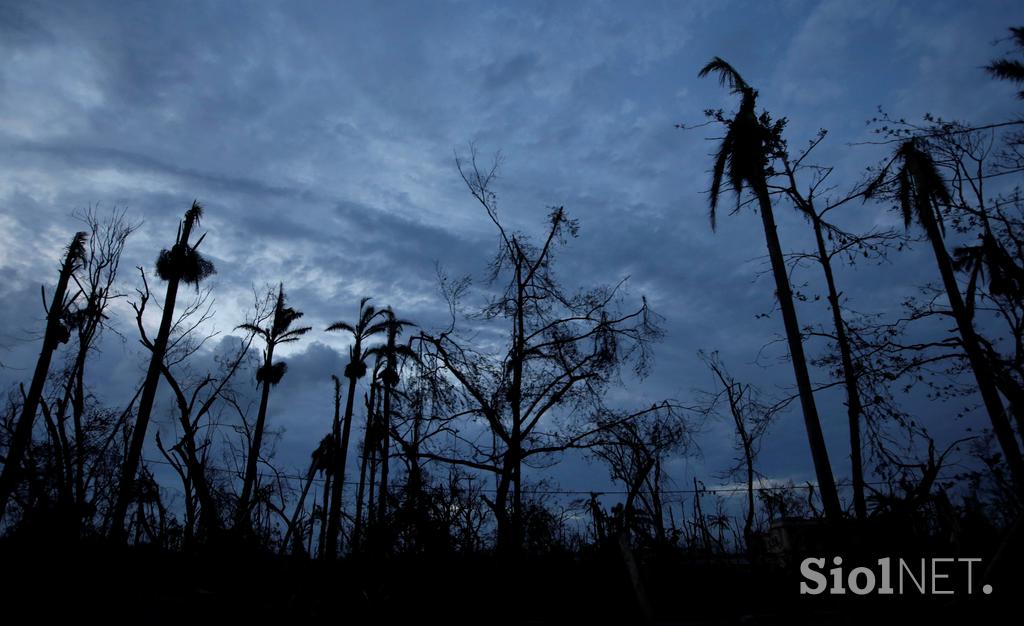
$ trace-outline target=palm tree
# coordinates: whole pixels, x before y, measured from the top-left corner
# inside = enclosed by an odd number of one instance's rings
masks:
[[[284,361],[273,362],[274,351],[277,345],[298,341],[300,337],[310,331],[312,327],[291,328],[292,323],[302,317],[303,313],[293,308],[285,306],[285,295],[283,291],[283,284],[280,284],[271,324],[265,328],[251,322],[236,327],[262,337],[266,346],[264,353],[264,364],[256,371],[256,380],[263,388],[256,423],[253,430],[248,453],[242,491],[236,512],[236,527],[244,528],[249,517],[252,495],[257,479],[257,465],[260,454],[265,426],[271,386],[278,384],[287,370],[287,365]]]
[[[385,318],[378,325],[386,332],[387,338],[385,345],[370,349],[367,354],[377,354],[384,358],[385,367],[380,377],[383,384],[381,440],[381,471],[377,511],[378,523],[382,526],[386,518],[387,507],[391,418],[393,391],[399,380],[398,367],[398,357],[402,356],[415,358],[415,353],[406,346],[397,346],[397,336],[402,333],[406,326],[415,326],[412,322],[396,318],[391,308],[387,307],[379,313]]]
[[[967,316],[973,319],[978,289],[978,281],[987,279],[987,291],[988,297],[1009,303],[1011,307],[1019,308],[1024,298],[1024,271],[992,231],[987,215],[981,212],[983,233],[978,244],[956,247],[953,252],[954,270],[968,272],[968,282],[964,299]],[[1014,367],[1002,357],[991,343],[979,337],[991,365],[998,389],[1007,399],[1010,411],[1016,421],[1018,434],[1024,437],[1024,387],[1010,371]]]
[[[70,330],[66,323],[68,308],[75,297],[66,298],[68,284],[76,270],[81,266],[85,256],[86,232],[77,232],[68,247],[59,273],[58,280],[47,314],[47,318],[42,345],[28,393],[25,397],[20,416],[13,432],[0,480],[0,520],[2,520],[10,497],[19,482],[22,461],[30,442],[34,421],[41,399],[53,354],[59,345],[70,340]]]
[[[733,67],[716,56],[699,73],[700,77],[717,73],[722,86],[728,85],[732,92],[741,96],[740,106],[734,118],[726,122],[728,130],[716,156],[710,193],[710,220],[713,231],[716,226],[716,212],[724,176],[728,179],[739,199],[743,186],[748,184],[758,203],[762,219],[769,256],[776,284],[777,297],[782,314],[819,488],[827,519],[834,521],[841,517],[842,512],[816,407],[802,343],[802,337],[775,223],[767,183],[766,167],[769,155],[768,147],[774,133],[764,119],[759,119],[755,112],[757,91],[748,85]]]
[[[944,244],[944,227],[941,208],[951,206],[953,201],[932,157],[916,138],[902,143],[890,161],[866,189],[865,196],[870,197],[886,184],[893,186],[907,229],[915,219],[923,228],[932,247],[947,296],[952,314],[957,324],[963,346],[998,441],[1006,458],[1017,492],[1024,495],[1024,461],[997,387],[996,379],[972,325],[972,313],[964,302],[956,277],[953,262]],[[897,163],[901,164],[893,179],[888,178],[889,170]]]
[[[125,516],[135,491],[134,487],[147,431],[159,383],[173,320],[177,293],[181,282],[197,285],[204,279],[216,272],[214,265],[196,251],[206,235],[201,236],[193,246],[189,242],[193,228],[199,225],[204,208],[195,200],[179,225],[175,243],[171,250],[163,249],[156,262],[156,274],[167,283],[160,325],[151,352],[151,358],[144,381],[135,423],[129,447],[124,461],[120,483],[111,521],[111,536],[117,540],[127,539],[124,530]]]
[[[337,556],[338,540],[341,516],[341,500],[343,493],[345,469],[357,383],[367,372],[366,360],[367,352],[363,347],[364,341],[386,330],[382,325],[374,323],[379,313],[372,305],[368,305],[370,298],[363,298],[360,302],[357,321],[355,325],[344,322],[337,322],[327,327],[326,331],[345,331],[352,335],[354,341],[349,351],[350,359],[344,370],[344,375],[349,381],[345,410],[338,452],[335,456],[335,462],[326,540],[326,549],[322,552],[325,559],[333,559]]]
[[[1024,63],[1018,60],[1006,58],[993,60],[985,69],[994,77],[1001,80],[1007,80],[1019,84],[1024,84]],[[1024,53],[1024,27],[1010,27],[1011,38],[1020,51]],[[1017,95],[1019,99],[1024,99],[1024,90],[1020,90]]]
[[[362,535],[364,498],[366,491],[368,463],[375,468],[378,435],[380,428],[379,424],[380,418],[378,391],[380,387],[379,378],[383,362],[379,354],[371,374],[369,392],[364,398],[366,406],[366,418],[360,463],[360,472],[357,490],[356,506],[351,546],[353,553],[359,550]]]

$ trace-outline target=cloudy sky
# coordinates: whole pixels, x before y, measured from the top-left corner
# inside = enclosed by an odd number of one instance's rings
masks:
[[[0,0],[0,358],[3,389],[29,378],[41,327],[40,284],[52,284],[60,251],[78,226],[70,213],[85,206],[124,207],[145,225],[130,240],[123,267],[151,266],[157,250],[170,245],[176,222],[195,197],[205,204],[206,253],[215,263],[216,328],[223,336],[244,319],[255,287],[283,280],[292,302],[316,330],[284,353],[292,369],[271,400],[271,424],[284,429],[278,456],[285,467],[301,467],[330,422],[330,373],[341,373],[344,339],[319,331],[331,321],[351,318],[364,294],[429,328],[444,323],[446,310],[437,288],[435,265],[481,278],[497,237],[457,174],[452,156],[472,142],[486,155],[500,150],[505,158],[496,187],[504,222],[536,236],[550,206],[563,205],[582,227],[559,261],[566,282],[586,286],[629,278],[630,297],[647,296],[668,331],[650,378],[617,393],[616,400],[641,406],[664,397],[692,401],[694,390],[713,386],[696,352],[717,349],[739,378],[755,381],[771,393],[786,394],[792,377],[777,343],[758,358],[761,347],[779,337],[782,321],[773,309],[760,220],[750,212],[722,218],[712,234],[704,210],[715,127],[678,130],[674,124],[699,125],[705,108],[731,108],[735,102],[715,81],[697,79],[697,70],[713,55],[725,57],[760,91],[762,106],[788,119],[791,145],[801,145],[821,127],[831,131],[818,160],[835,166],[840,192],[883,154],[876,147],[848,145],[869,138],[865,122],[879,107],[912,120],[927,112],[981,123],[1005,119],[1020,111],[1011,85],[989,81],[980,66],[1007,51],[1006,28],[1024,23],[1020,2],[642,2],[544,2],[41,3]],[[936,277],[926,250],[916,249],[886,264],[839,272],[848,305],[863,311],[896,313],[903,296]],[[782,416],[764,447],[762,470],[772,478],[804,480],[813,474],[799,413]],[[145,368],[126,325],[126,341],[110,334],[94,385],[103,401],[122,406]],[[710,423],[699,438],[703,454],[672,464],[673,478],[683,486],[694,473],[710,484],[731,461],[729,425]],[[849,475],[842,395],[822,393],[819,403],[837,475]],[[577,457],[552,472],[563,487],[581,489],[607,485],[605,470]],[[943,439],[955,436],[971,421],[952,421],[953,408],[906,400]],[[809,229],[791,210],[777,210],[783,244],[792,251],[810,247]],[[839,220],[851,229],[896,224],[883,206],[857,206]],[[801,322],[826,321],[822,302],[800,304]],[[137,276],[124,272],[123,289],[132,292]],[[810,270],[796,280],[818,280]]]

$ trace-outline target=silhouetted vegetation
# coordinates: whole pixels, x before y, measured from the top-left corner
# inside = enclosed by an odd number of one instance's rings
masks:
[[[878,612],[924,621],[965,617],[987,600],[979,592],[939,605],[924,597],[799,597],[800,560],[811,555],[875,566],[878,558],[980,558],[972,588],[991,583],[1011,607],[1024,537],[1024,199],[1020,194],[1022,120],[949,121],[929,115],[920,124],[881,113],[870,122],[885,160],[844,176],[856,182],[840,192],[830,181],[835,168],[810,162],[826,131],[790,151],[785,120],[758,109],[758,93],[727,61],[715,57],[700,70],[740,97],[736,112],[705,111],[724,131],[711,162],[709,204],[712,231],[726,187],[761,217],[774,298],[780,312],[795,388],[770,390],[732,375],[714,346],[685,346],[706,364],[708,377],[691,399],[636,400],[663,336],[662,317],[618,275],[607,284],[582,285],[558,270],[571,240],[587,233],[566,207],[552,207],[534,231],[515,230],[497,204],[498,158],[486,166],[473,146],[453,166],[497,243],[481,281],[439,274],[439,307],[448,323],[431,328],[368,296],[334,304],[355,316],[326,326],[348,349],[343,371],[317,374],[333,382],[331,402],[324,398],[316,445],[294,471],[274,458],[280,405],[271,406],[271,390],[292,378],[277,348],[316,333],[287,300],[283,283],[258,291],[250,314],[227,322],[236,332],[212,348],[214,264],[200,254],[202,206],[193,201],[152,271],[119,277],[120,259],[128,239],[141,228],[122,212],[79,214],[86,226],[61,253],[54,289],[43,289],[45,324],[30,387],[10,389],[0,422],[0,553],[14,580],[6,590],[11,608],[57,591],[76,610],[99,601],[140,621],[300,621],[372,614],[377,620],[446,619],[492,622],[658,621],[842,623]],[[929,245],[942,287],[923,283],[896,316],[853,309],[838,281],[867,262],[901,263],[905,249]],[[111,304],[122,298],[130,307],[127,322],[149,362],[129,397],[101,400],[87,385],[103,329],[125,328]],[[896,396],[914,389],[938,399],[980,403],[992,428],[946,445],[937,443],[920,417],[904,412]],[[786,452],[806,461],[816,480],[799,485],[762,474],[759,457],[765,437],[797,402],[808,442]],[[549,470],[573,452],[608,474],[615,491],[565,491]],[[721,475],[684,479],[679,460],[699,455],[699,433],[717,432],[735,460]],[[788,203],[813,229],[812,251],[785,248],[774,213]],[[854,211],[884,216],[894,210],[907,229],[843,227]],[[821,415],[849,426],[849,449],[827,449]],[[800,326],[796,308],[820,306],[819,288],[829,310],[825,326]],[[1021,62],[1006,57],[986,67],[995,78],[1022,82]],[[166,285],[155,336],[149,323],[153,272]],[[806,261],[815,264],[814,281],[793,287],[792,270]],[[834,473],[829,453],[851,458],[849,482]],[[846,402],[827,402],[822,390],[840,387]],[[102,581],[89,566],[99,561],[116,574]],[[175,485],[157,480],[157,465],[168,467]],[[1024,47],[1024,29],[1012,28],[1012,41]],[[446,609],[435,601],[446,594],[459,596]],[[255,415],[246,397],[259,389]],[[117,292],[124,279],[134,293]]]

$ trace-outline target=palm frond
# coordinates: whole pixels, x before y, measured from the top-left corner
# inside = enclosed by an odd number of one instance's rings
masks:
[[[359,379],[366,375],[367,369],[366,363],[361,359],[352,359],[346,366],[344,370],[344,376],[351,379]]]
[[[206,278],[216,273],[216,269],[213,263],[204,258],[198,251],[182,243],[178,243],[170,250],[165,249],[161,251],[156,262],[156,273],[162,279],[168,281],[176,279],[196,285]]]
[[[194,225],[199,225],[204,209],[202,205],[196,200],[194,200],[190,209],[186,212],[185,217],[186,222],[190,222]]]
[[[74,264],[85,259],[85,245],[88,235],[85,231],[79,231],[74,236],[67,249],[66,258],[70,263]]]
[[[279,361],[268,366],[266,365],[260,367],[256,373],[256,379],[258,383],[275,385],[280,382],[287,370],[287,364],[283,361]]]
[[[275,343],[283,343],[297,341],[305,334],[311,330],[311,327],[302,327],[290,330],[278,336]]]
[[[325,329],[327,331],[346,331],[355,334],[356,330],[351,324],[344,322],[339,321],[332,324]]]
[[[1001,80],[1009,80],[1015,82],[1024,82],[1024,63],[1016,60],[1004,59],[999,59],[991,63],[984,68],[994,77]]]
[[[374,306],[371,305],[361,309],[358,325],[364,327],[368,325],[373,318],[377,317],[378,313]]]
[[[364,329],[362,335],[364,338],[368,338],[378,334],[387,332],[389,325],[387,321],[380,321]]]
[[[1010,27],[1009,29],[1011,32],[1011,38],[1018,47],[1024,49],[1024,27]]]
[[[721,185],[728,161],[731,157],[732,147],[732,135],[731,129],[722,142],[717,153],[713,170],[713,176],[709,199],[710,203],[709,212],[710,223],[712,231],[716,231],[717,221],[717,214],[716,216],[718,202],[721,191]]]
[[[412,359],[419,362],[419,354],[414,350],[410,347],[406,345],[398,345],[395,349],[396,355],[403,357]]]
[[[943,233],[944,224],[941,207],[952,203],[952,198],[938,169],[927,149],[921,147],[916,139],[910,139],[903,143],[897,151],[903,166],[898,176],[898,196],[906,227],[910,224],[913,211],[920,218],[928,211],[934,219]]]
[[[266,336],[266,331],[258,326],[254,324],[250,323],[244,323],[235,327],[235,330],[244,330],[249,332],[253,334],[257,334],[262,336]]]
[[[412,321],[398,318],[392,318],[389,323],[393,324],[398,330],[398,332],[402,332],[406,327],[415,328],[418,326]]]
[[[746,82],[734,68],[729,63],[717,56],[715,56],[699,71],[698,76],[702,78],[714,73],[718,75],[719,84],[722,86],[727,86],[735,93],[740,92],[741,90],[749,88]]]
[[[913,220],[914,211],[911,199],[913,194],[912,183],[908,170],[904,166],[897,175],[897,195],[902,215],[904,220],[905,228],[909,228]]]
[[[1017,84],[1024,83],[1024,65],[1021,61],[1004,58],[994,60],[988,65],[985,68],[990,75],[999,80],[1007,80]],[[1010,27],[1011,34],[1010,38],[1019,49],[1019,52],[1024,52],[1024,27]],[[1024,89],[1017,93],[1017,98],[1024,99]]]

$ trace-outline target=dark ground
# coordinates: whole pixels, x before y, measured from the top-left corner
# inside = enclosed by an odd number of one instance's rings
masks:
[[[623,563],[615,552],[521,558],[515,565],[492,556],[432,558],[348,559],[330,564],[273,556],[238,556],[225,552],[182,554],[144,547],[124,548],[102,544],[32,545],[7,540],[0,543],[2,623],[69,621],[75,623],[202,624],[420,623],[627,624],[644,622]],[[797,572],[792,569],[750,565],[736,560],[699,558],[680,554],[656,559],[642,553],[644,584],[658,623],[675,624],[933,624],[986,623],[1001,615],[1018,615],[1022,592],[1018,550],[1014,547],[988,581],[995,587],[992,595],[979,595],[980,580],[975,579],[975,595],[931,596],[800,596]],[[950,586],[963,590],[963,581],[951,580]]]

